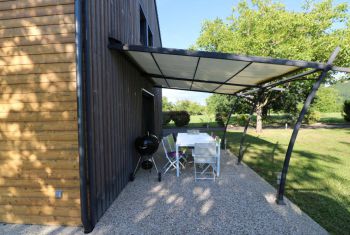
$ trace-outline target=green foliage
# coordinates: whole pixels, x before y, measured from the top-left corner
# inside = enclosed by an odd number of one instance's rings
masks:
[[[350,41],[346,37],[349,33],[349,29],[347,23],[349,23],[348,6],[346,3],[336,5],[330,0],[324,0],[318,3],[311,3],[307,1],[303,11],[299,12],[293,11],[288,11],[283,4],[268,0],[255,0],[250,2],[242,0],[234,7],[233,12],[226,22],[220,19],[204,22],[201,32],[196,44],[197,48],[213,51],[229,52],[234,53],[251,55],[268,56],[279,58],[301,59],[315,61],[326,61],[336,46],[341,45],[346,49],[349,50],[350,45],[345,43]],[[349,64],[350,60],[350,55],[346,53],[341,53],[337,62],[343,65]],[[335,30],[335,26],[342,22],[343,27],[339,27]]]
[[[195,102],[188,100],[181,100],[176,102],[175,104],[169,101],[167,97],[163,97],[162,100],[162,108],[163,112],[166,111],[186,111],[190,113],[188,114],[195,115],[199,115],[204,113],[205,111],[205,107]]]
[[[239,114],[238,116],[237,114],[236,121],[239,126],[243,126],[246,125],[248,118],[249,120],[249,115],[247,114]]]
[[[342,50],[334,63],[339,66],[348,66],[350,62],[350,20],[347,3],[342,3],[335,6],[331,0],[326,0],[316,3],[305,0],[304,9],[299,12],[286,10],[285,6],[281,3],[268,0],[255,0],[249,1],[241,0],[234,9],[232,14],[227,21],[220,19],[204,22],[200,36],[193,48],[202,50],[223,52],[279,58],[286,58],[300,60],[321,61],[325,62],[337,45],[341,45]],[[278,93],[272,93],[268,104],[264,109],[271,109],[275,111],[281,111],[293,113],[297,112],[297,104],[305,99],[311,87],[313,81],[302,81],[284,85],[286,92]],[[213,98],[208,103],[212,110],[225,109],[221,112],[227,112],[228,106],[224,98],[221,103]],[[331,83],[335,80],[334,76],[328,76],[326,81]],[[223,107],[218,109],[216,103]],[[214,102],[213,106],[210,102]]]
[[[298,109],[298,104],[304,102],[307,96],[310,91],[311,83],[308,81],[303,81],[301,82],[294,82],[293,84],[289,84],[284,86],[285,90],[284,92],[271,91],[270,94],[271,94],[268,103],[264,108],[264,112],[271,110],[275,112],[282,112],[291,114],[293,116],[297,116],[302,108]]]
[[[175,126],[180,127],[187,126],[189,124],[190,120],[190,114],[186,111],[175,111],[171,112],[171,119],[174,121],[175,125]]]
[[[341,109],[341,98],[337,90],[331,87],[321,87],[318,91],[316,95],[315,99],[312,105],[313,108],[317,111],[325,113],[335,112],[339,112]]]
[[[174,108],[174,104],[172,102],[168,101],[168,98],[164,96],[162,98],[162,109],[163,113],[165,111],[172,111]]]
[[[215,116],[215,120],[219,126],[225,126],[227,122],[227,118],[228,118],[227,114],[223,113],[216,113]]]
[[[346,100],[345,102],[344,100],[343,111],[343,116],[345,121],[350,122],[350,100]]]
[[[174,121],[176,127],[182,127],[188,125],[190,121],[190,114],[186,111],[169,111],[167,112],[163,112],[163,125],[165,126],[169,124],[171,120]]]
[[[237,101],[237,97],[224,95],[215,94],[209,97],[206,99],[208,109],[211,114],[215,114],[215,120],[218,124],[219,126],[223,126],[226,124],[228,116],[232,109],[233,105],[235,105],[235,108],[234,112],[235,114],[240,113],[245,113],[249,112],[250,106],[250,104],[244,99],[238,99]]]
[[[307,124],[312,124],[317,123],[320,119],[320,112],[317,111],[313,109],[310,109],[307,114],[306,114],[304,119]]]
[[[171,112],[167,111],[169,112],[163,112],[163,124],[164,126],[169,124],[171,120]]]
[[[199,115],[204,113],[205,108],[206,107],[202,106],[196,102],[191,101],[187,100],[179,100],[181,101],[177,101],[175,105],[173,110],[180,111],[184,110],[188,112],[192,115]]]
[[[235,111],[234,113],[245,113],[249,112],[250,106],[250,104],[244,99],[238,99],[237,103],[236,104],[235,103],[237,98],[233,96],[215,94],[207,98],[206,102],[207,104],[208,112],[212,114],[217,114],[217,115],[220,120],[220,116],[225,119],[229,114],[234,104],[235,104]],[[224,123],[226,123],[225,121],[224,119]]]
[[[204,111],[200,118],[199,119],[201,124],[202,122],[204,127],[205,126],[209,125],[209,123],[214,122],[214,118],[212,113],[210,113],[208,108],[207,105],[204,109]]]
[[[339,82],[333,85],[332,88],[333,88],[337,90],[339,94],[342,98],[344,100],[350,99],[350,81],[341,81],[343,82]]]

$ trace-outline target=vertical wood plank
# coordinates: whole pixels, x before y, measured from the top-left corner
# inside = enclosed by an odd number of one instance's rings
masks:
[[[93,186],[98,207],[96,215],[98,219],[114,200],[128,182],[129,176],[136,164],[137,156],[134,147],[134,139],[141,134],[142,113],[142,88],[152,91],[152,86],[123,55],[108,50],[108,36],[112,36],[120,40],[124,43],[133,44],[139,44],[139,7],[142,5],[153,33],[155,46],[161,46],[157,33],[158,27],[154,6],[154,0],[109,0],[105,1],[91,0],[91,9],[89,13],[90,23],[91,76],[92,85],[91,94],[93,102],[92,113],[92,121],[89,125],[90,130],[93,134],[93,157],[96,182]],[[155,92],[157,102],[161,103],[161,92]],[[161,123],[156,129],[160,130]],[[162,115],[158,112],[155,116]]]

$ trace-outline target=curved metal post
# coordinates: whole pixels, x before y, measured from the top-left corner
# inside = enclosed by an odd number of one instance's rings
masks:
[[[256,99],[255,99],[251,110],[249,114],[249,117],[246,123],[241,139],[240,143],[240,147],[239,151],[238,160],[237,164],[240,164],[243,158],[243,147],[246,135],[247,129],[248,131],[249,124],[251,120],[251,118],[256,108],[256,106],[260,100],[264,91],[264,89],[259,89]]]
[[[276,204],[285,205],[284,200],[283,202],[284,197],[286,178],[287,173],[291,156],[295,142],[304,117],[308,110],[310,105],[316,94],[316,93],[327,74],[330,69],[331,71],[332,64],[334,60],[339,52],[340,48],[338,47],[337,47],[332,54],[327,63],[327,67],[325,68],[319,76],[317,80],[313,85],[312,89],[306,100],[293,130],[293,132],[289,143],[284,162],[283,167],[281,174],[281,178],[279,186],[278,193],[276,200]]]
[[[227,122],[226,122],[224,131],[221,143],[221,149],[224,149],[226,140],[226,137],[227,129],[230,119],[236,108],[236,106],[238,102],[238,97],[236,97],[236,99],[232,107],[228,117]]]

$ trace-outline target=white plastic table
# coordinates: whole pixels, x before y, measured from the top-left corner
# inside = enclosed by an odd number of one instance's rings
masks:
[[[177,137],[176,146],[176,164],[177,172],[177,176],[178,178],[180,174],[179,159],[179,148],[182,147],[194,147],[195,143],[209,143],[215,140],[208,134],[206,133],[193,134],[183,133],[178,133]],[[218,175],[219,173],[219,169],[220,169],[218,165]],[[217,164],[220,165],[220,163]]]

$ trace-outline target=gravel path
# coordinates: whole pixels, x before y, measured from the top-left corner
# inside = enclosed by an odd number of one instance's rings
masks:
[[[192,167],[188,166],[179,178],[175,178],[175,172],[171,172],[163,176],[163,182],[157,182],[155,172],[150,173],[140,170],[134,182],[129,183],[98,223],[92,234],[309,234],[328,234],[325,230],[300,210],[297,206],[286,200],[287,206],[279,206],[274,203],[276,190],[253,171],[245,165],[236,165],[236,158],[232,155],[227,153],[222,155],[222,165],[221,176],[215,182],[209,181],[194,182]],[[0,234],[71,234],[81,233],[81,228],[59,228],[53,229],[47,226],[0,225]],[[21,226],[25,230],[19,230]]]

